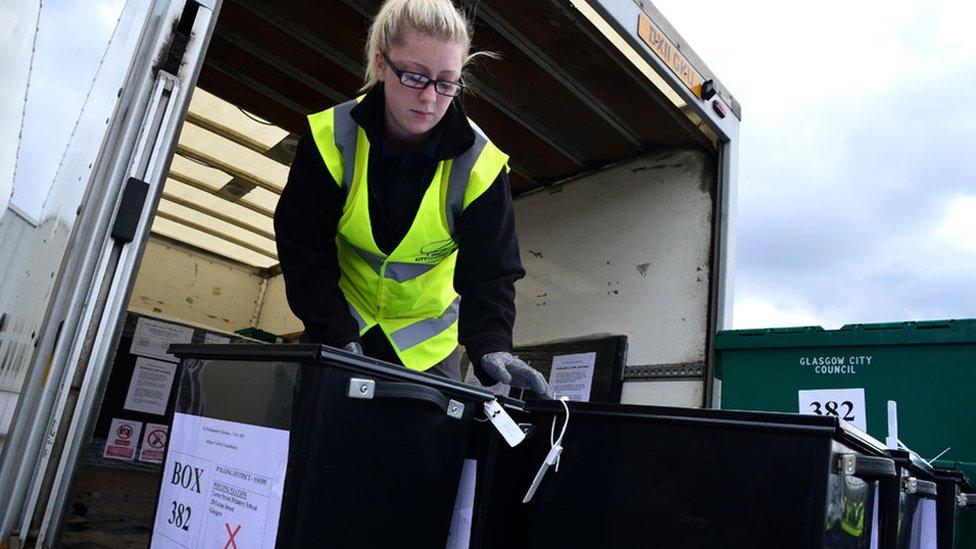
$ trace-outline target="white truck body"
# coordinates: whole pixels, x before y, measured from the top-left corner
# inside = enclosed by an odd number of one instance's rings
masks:
[[[187,162],[180,131],[204,65],[213,75],[234,73],[206,53],[225,7],[263,13],[254,0],[219,1],[130,0],[124,8],[39,216],[30,215],[0,201],[0,455],[0,520],[0,545],[12,535],[47,547],[57,542],[75,471],[99,407],[121,320],[129,310],[228,332],[247,326],[282,335],[302,330],[285,301],[283,279],[268,250],[247,251],[234,243],[237,255],[220,253],[220,237],[179,225],[172,188],[176,162]],[[602,45],[608,61],[626,65],[670,111],[669,125],[691,129],[703,147],[649,147],[640,154],[599,165],[520,193],[515,202],[518,235],[527,277],[517,284],[516,345],[600,334],[627,335],[629,347],[622,402],[705,407],[711,403],[711,339],[730,323],[739,111],[735,102],[649,2],[630,0],[549,0],[552,5]],[[556,65],[549,74],[623,134],[633,130],[566,70]],[[536,63],[545,64],[548,54],[504,24],[501,6],[488,1],[479,16]],[[127,192],[146,192],[130,239],[113,234]],[[538,139],[573,156],[572,141],[556,131],[548,136],[537,126]],[[251,92],[304,108],[258,82],[249,82]],[[254,224],[244,217],[212,223],[229,234]],[[514,120],[521,111],[484,89],[481,93]],[[316,43],[295,30],[305,45],[336,61],[328,42]],[[363,14],[376,6],[369,0],[334,0]],[[335,91],[303,74],[298,79],[326,96]],[[36,4],[24,3],[18,21],[36,20]],[[515,172],[530,171],[518,165],[519,150],[511,150]],[[10,180],[4,176],[0,190],[8,200]],[[532,113],[521,112],[525,128],[533,125]],[[265,13],[267,23],[282,28],[281,20]],[[691,73],[698,74],[699,89],[688,86]],[[717,89],[714,97],[700,87],[703,81]],[[254,202],[249,211],[257,212],[269,210]],[[646,38],[664,36],[670,46]],[[4,122],[13,111],[4,106]]]

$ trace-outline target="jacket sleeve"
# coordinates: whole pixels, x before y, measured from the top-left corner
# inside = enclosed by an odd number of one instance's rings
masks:
[[[512,332],[516,314],[514,282],[526,275],[521,263],[515,228],[513,203],[507,174],[504,170],[486,191],[466,208],[458,220],[455,235],[459,248],[454,280],[455,289],[460,294],[459,342],[464,345],[479,380],[486,385],[496,384],[481,368],[481,358],[492,351],[512,351]]]
[[[339,347],[358,339],[358,324],[349,312],[348,305],[338,286],[340,276],[337,257],[336,237],[338,221],[341,216],[344,195],[329,172],[311,136],[306,134],[300,139],[287,181],[275,211],[274,226],[279,260],[284,278],[287,300],[293,312],[304,324],[306,330],[301,340]]]

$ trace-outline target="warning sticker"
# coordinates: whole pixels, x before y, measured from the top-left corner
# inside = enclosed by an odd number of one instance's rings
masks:
[[[168,425],[154,424],[147,424],[140,448],[139,460],[151,463],[162,463],[168,437]]]
[[[135,455],[136,447],[142,427],[142,422],[113,418],[110,428],[106,445],[103,455],[106,458],[130,461],[134,459]]]

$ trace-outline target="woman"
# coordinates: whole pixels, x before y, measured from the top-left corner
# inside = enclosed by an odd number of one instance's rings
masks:
[[[302,138],[275,216],[276,239],[290,307],[305,325],[304,341],[321,343],[455,379],[460,379],[458,342],[464,345],[481,382],[489,386],[499,381],[543,395],[548,391],[544,377],[512,354],[512,327],[515,315],[514,282],[525,275],[519,257],[507,171],[507,159],[465,115],[459,99],[464,89],[462,71],[472,57],[470,24],[449,0],[389,0],[382,6],[371,27],[367,44],[365,96],[309,116],[310,133]]]

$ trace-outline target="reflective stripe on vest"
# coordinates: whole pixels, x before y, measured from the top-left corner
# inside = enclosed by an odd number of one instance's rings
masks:
[[[435,265],[411,263],[403,263],[391,262],[386,264],[385,277],[390,278],[399,282],[403,282],[417,277],[432,269]],[[360,249],[353,248],[373,270],[376,274],[380,274],[385,258]]]
[[[334,118],[335,130],[334,143],[341,155],[344,166],[355,166],[356,138],[358,126],[349,114],[357,102],[349,101],[336,106]],[[354,169],[345,170],[340,184],[344,190],[350,189],[354,174]]]
[[[457,219],[468,205],[484,193],[506,165],[508,157],[494,146],[480,129],[475,126],[475,144],[460,156],[437,163],[433,178],[425,192],[412,225],[398,246],[388,255],[379,250],[373,237],[368,204],[368,165],[369,143],[365,133],[350,116],[355,100],[309,116],[309,122],[316,145],[329,171],[346,196],[336,238],[341,276],[339,284],[362,334],[379,324],[404,365],[414,370],[426,370],[448,356],[457,347],[457,328],[460,299],[452,286],[458,249],[453,237]]]
[[[422,320],[394,332],[390,336],[400,350],[409,349],[421,343],[436,334],[442,333],[458,320],[460,297],[457,297],[440,317]]]

